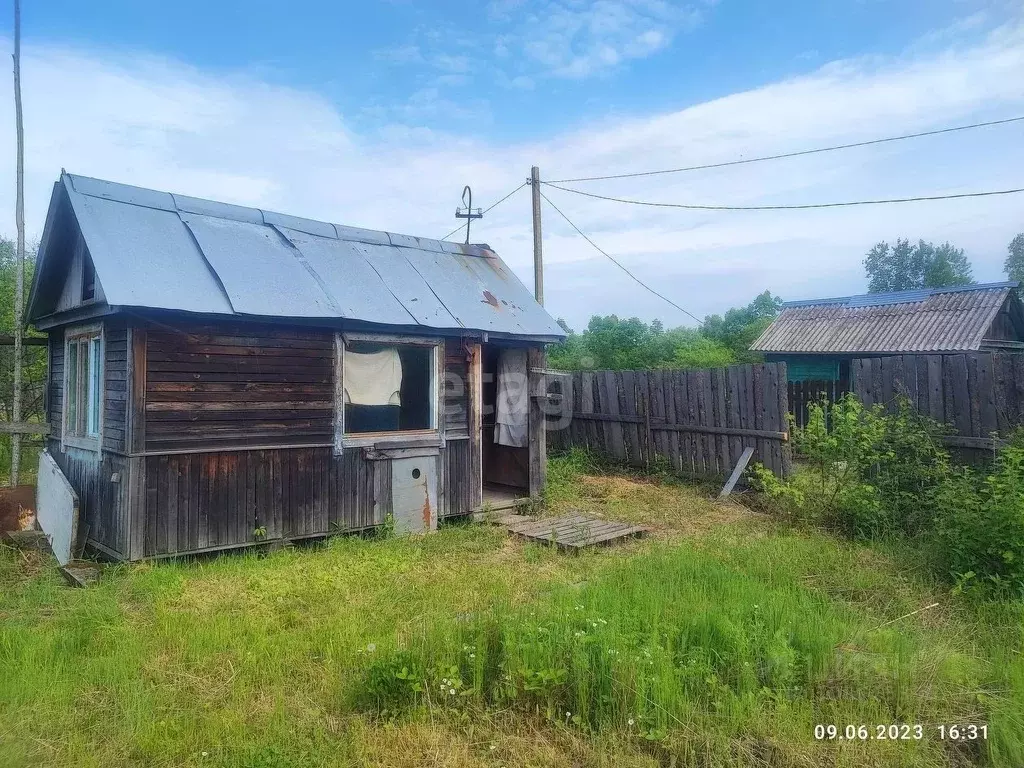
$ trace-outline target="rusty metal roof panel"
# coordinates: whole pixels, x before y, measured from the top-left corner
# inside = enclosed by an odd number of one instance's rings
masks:
[[[1007,282],[946,288],[791,302],[784,304],[781,313],[750,348],[755,351],[771,353],[837,354],[975,351],[980,348],[983,338],[1006,300],[1018,287],[1018,283]]]
[[[54,193],[67,192],[109,304],[229,315],[336,320],[439,330],[470,330],[551,341],[564,337],[564,332],[495,253],[486,246],[461,244],[362,229],[64,174]]]

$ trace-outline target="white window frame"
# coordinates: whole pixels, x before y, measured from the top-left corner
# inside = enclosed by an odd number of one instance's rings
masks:
[[[61,438],[62,447],[70,447],[100,452],[103,436],[103,414],[105,403],[105,337],[102,323],[66,328],[64,336],[64,365]],[[82,366],[79,351],[75,353],[77,370],[75,375],[76,391],[75,396],[76,420],[81,424],[83,403],[79,396],[84,390],[85,420],[85,429],[80,431],[78,425],[71,426],[71,348],[73,344],[81,348],[83,340],[89,340],[85,346],[90,356],[89,375],[91,380],[83,385],[81,378]],[[100,341],[95,361],[91,358],[95,340]],[[90,397],[90,385],[97,387],[96,397]],[[95,418],[95,429],[91,432],[89,424]],[[94,404],[96,410],[90,414],[90,409]]]
[[[445,339],[438,337],[402,336],[362,333],[336,333],[335,338],[335,434],[334,449],[336,454],[340,454],[344,448],[380,446],[389,443],[408,443],[414,441],[444,446],[444,424],[442,399],[444,395],[443,381],[444,371]],[[430,398],[431,410],[430,419],[431,427],[427,429],[394,431],[346,435],[344,421],[345,404],[344,399],[344,361],[345,347],[348,342],[368,342],[378,344],[430,347],[434,348]]]

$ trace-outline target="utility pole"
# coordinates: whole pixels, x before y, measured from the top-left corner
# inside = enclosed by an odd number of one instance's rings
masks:
[[[25,235],[24,212],[24,142],[22,105],[20,79],[20,31],[21,23],[20,0],[14,0],[14,44],[13,65],[17,152],[16,179],[16,221],[17,237],[15,270],[16,276],[14,318],[14,356],[12,421],[17,425],[21,423],[22,355],[22,347],[24,296]],[[21,434],[15,431],[12,435],[12,449],[10,483],[12,487],[18,485],[21,453]]]
[[[532,208],[534,263],[535,299],[542,307],[544,303],[543,286],[543,266],[542,243],[541,214],[541,196],[539,167],[533,166],[531,170]]]

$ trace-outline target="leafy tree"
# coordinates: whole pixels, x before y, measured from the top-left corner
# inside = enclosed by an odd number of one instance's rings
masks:
[[[783,301],[766,290],[745,307],[729,309],[724,316],[712,315],[706,317],[701,329],[704,336],[730,350],[737,361],[746,362],[759,360],[760,356],[749,351],[750,346],[777,315]]]
[[[865,270],[869,280],[869,292],[873,293],[909,290],[923,288],[937,288],[973,284],[972,269],[963,249],[959,249],[946,242],[939,246],[919,239],[918,244],[911,244],[909,240],[898,238],[893,246],[884,241],[877,244],[868,252],[864,261]]]
[[[1024,284],[1024,232],[1017,235],[1012,239],[1007,248],[1009,253],[1004,263],[1004,268],[1009,280],[1017,281]]]
[[[23,347],[23,382],[22,393],[23,413],[26,418],[42,416],[42,397],[46,373],[46,360],[45,347]],[[9,336],[14,334],[14,301],[16,277],[16,259],[14,242],[0,237],[0,336]],[[13,416],[13,379],[14,357],[12,346],[0,345],[0,421],[10,421]],[[26,254],[25,273],[25,295],[26,301],[35,266],[35,249],[31,248]],[[5,470],[0,461],[0,473]],[[0,446],[0,456],[5,451]]]
[[[726,347],[704,336],[699,330],[687,328],[665,329],[658,319],[648,325],[637,318],[623,319],[611,315],[592,317],[586,330],[577,335],[562,319],[558,322],[568,335],[564,342],[551,348],[548,358],[552,367],[567,370],[594,369],[646,369],[670,367],[715,367],[736,362],[732,352]]]

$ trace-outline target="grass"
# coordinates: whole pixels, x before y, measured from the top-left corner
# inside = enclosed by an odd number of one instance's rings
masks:
[[[512,540],[495,527],[460,525],[423,538],[336,538],[319,547],[110,568],[97,586],[84,590],[65,589],[49,566],[8,548],[0,551],[0,765],[302,766],[306,765],[607,766],[1024,765],[1024,665],[1020,657],[1023,610],[1019,604],[973,604],[931,582],[911,550],[870,548],[779,526],[766,518],[709,502],[692,488],[663,478],[616,475],[577,454],[551,462],[550,507],[641,521],[655,529],[649,540],[573,556]],[[817,724],[923,723],[928,728],[922,741],[815,742],[812,728]],[[932,725],[970,722],[989,725],[987,743],[943,744]],[[905,616],[937,601],[940,606]]]

